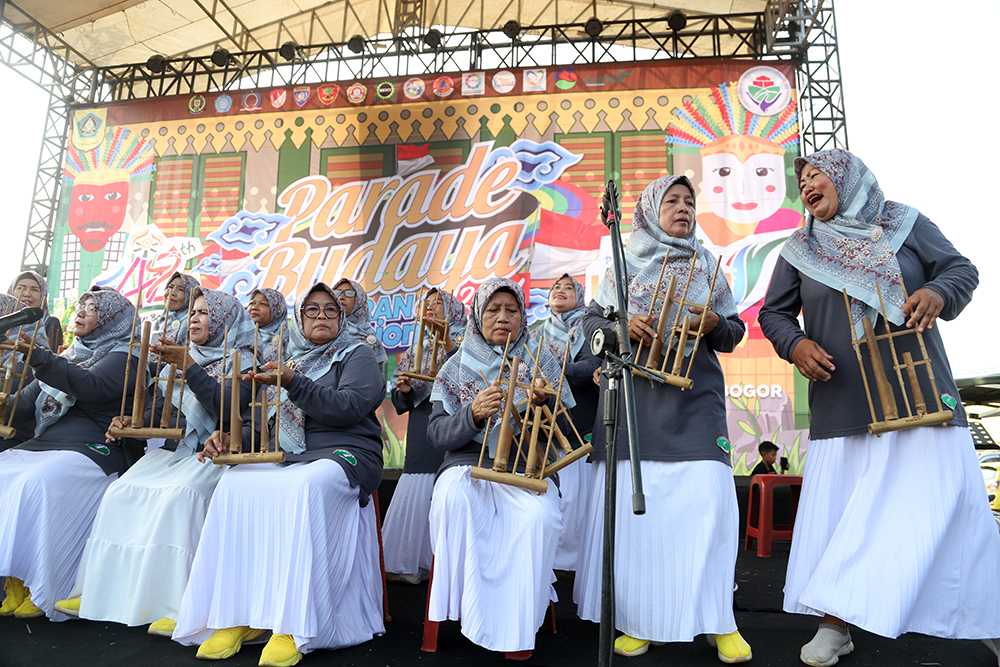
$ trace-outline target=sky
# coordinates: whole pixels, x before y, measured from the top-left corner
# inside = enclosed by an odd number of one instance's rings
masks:
[[[943,14],[940,2],[913,0],[905,3],[864,0],[837,0],[835,7],[845,101],[849,147],[875,174],[887,198],[914,206],[936,223],[957,249],[971,259],[980,271],[980,285],[972,302],[955,321],[940,324],[956,378],[1000,373],[1000,347],[992,345],[992,333],[1000,330],[996,291],[1000,284],[1000,215],[988,200],[1000,191],[994,164],[1000,141],[993,125],[1000,93],[985,71],[996,60],[993,31],[1000,23],[1000,0],[966,0],[953,19]],[[4,243],[0,244],[0,285],[6,285],[20,265],[47,104],[47,94],[6,67],[0,66],[0,88],[8,102],[0,107],[0,127],[7,128],[8,159],[0,162],[0,196],[5,203]]]

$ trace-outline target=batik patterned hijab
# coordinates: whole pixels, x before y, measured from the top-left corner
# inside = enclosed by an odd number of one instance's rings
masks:
[[[169,285],[175,278],[180,277],[184,285],[184,301],[182,306],[179,310],[166,312],[166,324],[163,323],[163,314],[158,318],[155,339],[158,340],[160,336],[165,337],[177,344],[183,345],[187,339],[188,331],[188,320],[192,291],[200,287],[198,281],[191,276],[178,271],[171,275],[166,284]]]
[[[202,345],[190,344],[189,353],[196,363],[203,368],[209,376],[218,381],[224,374],[232,372],[232,351],[239,350],[241,354],[240,372],[247,371],[253,366],[255,324],[236,298],[220,291],[196,287],[191,294],[192,303],[200,296],[204,296],[209,313],[208,340]],[[216,419],[202,404],[193,391],[185,391],[180,409],[184,413],[186,424],[185,435],[179,444],[172,460],[179,460],[194,453],[218,427]],[[171,399],[173,406],[178,408],[179,392],[173,392]],[[168,367],[161,371],[162,376],[169,372]]]
[[[679,308],[678,301],[683,297],[693,255],[698,257],[686,299],[698,303],[706,303],[718,260],[696,238],[694,220],[688,234],[682,238],[671,237],[660,227],[659,218],[660,205],[668,189],[676,183],[681,183],[689,188],[693,196],[695,190],[689,179],[683,176],[665,176],[654,181],[647,186],[637,201],[633,218],[633,230],[625,248],[626,271],[628,276],[627,294],[629,315],[648,314],[665,256],[669,250],[669,259],[658,294],[664,297],[671,276],[678,276],[677,290],[674,295],[675,301],[668,316],[668,325],[673,325]],[[709,304],[712,311],[724,319],[738,314],[733,296],[727,280],[720,269]],[[595,295],[595,300],[601,307],[616,306],[613,270],[610,266]],[[652,316],[658,320],[664,301],[658,300]],[[695,342],[690,339],[685,350],[685,357],[692,352]],[[687,313],[686,306],[681,321]]]
[[[93,330],[85,336],[76,337],[73,344],[61,355],[83,368],[91,367],[113,351],[126,350],[134,319],[135,309],[132,303],[117,291],[104,288],[98,291],[90,291],[81,296],[81,302],[91,297],[98,306],[98,321]],[[57,420],[76,402],[77,398],[41,382],[41,391],[36,401],[36,437]],[[138,355],[138,347],[132,352]]]
[[[375,333],[372,323],[367,293],[360,284],[352,280],[346,280],[356,292],[356,298],[353,311],[342,320],[341,325],[345,324],[348,331],[361,339],[363,343],[372,349],[375,354],[376,361],[382,368],[387,360],[387,353],[382,343]]]
[[[271,315],[268,324],[258,328],[258,348],[261,352],[261,364],[277,359],[279,350],[286,349],[289,336],[289,328],[287,324],[288,314],[287,302],[284,296],[280,291],[270,288],[257,288],[251,294],[251,299],[257,294],[262,295],[267,301]],[[282,333],[282,325],[284,325],[283,336],[279,342],[278,336]]]
[[[839,292],[845,288],[851,298],[851,316],[857,332],[863,335],[861,320],[868,316],[874,322],[881,311],[878,293],[880,288],[888,320],[897,325],[904,324],[902,277],[896,255],[911,231],[919,214],[916,208],[886,200],[873,174],[859,158],[844,149],[832,149],[794,160],[797,181],[808,162],[831,179],[837,192],[839,203],[837,213],[828,221],[819,221],[809,214],[804,228],[796,230],[789,238],[780,255],[803,274]]]
[[[531,341],[527,326],[527,319],[522,289],[518,284],[504,278],[491,278],[481,284],[474,295],[470,318],[463,341],[458,351],[447,360],[436,376],[431,395],[431,401],[441,401],[448,414],[455,414],[499,377],[506,345],[498,345],[488,342],[483,335],[482,322],[487,305],[497,291],[506,290],[515,296],[521,312],[521,328],[507,350],[508,361],[517,355],[522,360],[518,369],[518,382],[530,384],[535,366],[531,356],[539,360],[541,374],[557,388],[562,384],[562,402],[568,407],[574,407],[575,403],[569,385],[562,382],[561,365],[546,349],[539,350]],[[491,427],[488,444],[491,458],[495,455],[499,429]],[[516,405],[528,399],[521,389],[516,389],[514,400]],[[477,442],[483,442],[483,433],[474,437]]]
[[[556,282],[568,277],[573,283],[576,299],[576,304],[572,309],[559,313],[550,309],[550,314],[543,324],[532,332],[536,340],[541,340],[545,346],[561,364],[566,351],[567,344],[569,344],[569,360],[572,361],[581,350],[585,342],[585,338],[582,328],[578,326],[586,307],[584,286],[578,281],[568,274],[564,274]]]
[[[466,306],[450,293],[445,291],[434,288],[427,293],[423,301],[418,304],[417,309],[426,309],[425,303],[433,294],[438,294],[443,301],[445,313],[445,317],[449,323],[449,335],[456,343],[460,344],[463,338],[467,324]],[[400,355],[396,368],[392,376],[391,385],[395,386],[400,370],[413,370],[416,340],[416,334],[414,334],[414,343],[407,351]],[[419,405],[431,395],[432,383],[416,378],[411,378],[411,391],[415,405]],[[433,341],[433,334],[428,327],[423,338],[423,357],[424,363],[428,363],[427,356]],[[441,368],[447,355],[442,347],[439,351],[437,369]],[[419,319],[419,311],[414,319]]]
[[[49,348],[49,344],[45,328],[50,318],[47,295],[47,282],[41,275],[31,270],[20,273],[12,282],[9,289],[9,293],[14,300],[14,308],[1,307],[3,314],[8,314],[21,309],[19,295],[14,294],[17,283],[23,279],[28,278],[36,282],[40,289],[40,302],[39,307],[44,311],[39,321],[35,344],[40,344],[44,347]],[[23,332],[30,336],[35,332],[35,324],[29,324],[7,333],[8,338],[14,338]]]
[[[365,344],[362,338],[351,334],[343,324],[344,320],[342,308],[332,289],[324,283],[320,282],[300,294],[295,300],[290,335],[290,351],[295,373],[304,375],[315,382],[329,371],[333,364],[341,360],[354,348]],[[302,308],[309,295],[321,289],[330,295],[341,314],[339,320],[341,326],[333,340],[321,344],[312,342],[306,337],[303,326]],[[292,453],[300,453],[306,449],[305,434],[305,412],[290,401],[282,388],[282,396],[279,443],[281,448]],[[270,400],[274,401],[275,391],[274,387],[268,387]],[[274,407],[268,417],[273,416]]]

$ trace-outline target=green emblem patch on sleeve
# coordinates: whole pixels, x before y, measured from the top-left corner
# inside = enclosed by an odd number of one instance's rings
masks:
[[[104,456],[110,455],[110,449],[106,445],[100,444],[88,444],[87,447],[96,452]]]
[[[357,462],[356,457],[352,453],[347,450],[341,449],[333,450],[333,454],[337,455],[341,457],[345,460],[352,466],[356,466]]]
[[[941,398],[942,402],[950,409],[954,409],[957,404],[956,398],[948,393],[942,393]]]
[[[729,440],[724,436],[719,436],[717,439],[717,444],[722,450],[728,454],[731,453],[731,444]]]

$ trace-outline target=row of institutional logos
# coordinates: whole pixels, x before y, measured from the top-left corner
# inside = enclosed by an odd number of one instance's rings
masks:
[[[396,102],[398,88],[407,100],[424,99],[429,90],[436,98],[448,98],[457,92],[462,96],[480,96],[486,94],[488,85],[498,94],[511,93],[517,86],[517,75],[504,69],[488,77],[485,72],[470,72],[453,76],[441,75],[431,81],[416,77],[410,78],[400,85],[394,80],[379,81],[370,86],[374,94],[374,102]],[[325,106],[333,104],[342,94],[340,85],[328,83],[316,87],[298,86],[291,89],[291,96],[285,88],[272,89],[266,101],[257,90],[244,93],[239,101],[227,93],[220,94],[214,100],[215,113],[224,114],[234,110],[242,112],[263,111],[265,102],[274,110],[285,109],[290,99],[299,108],[306,107],[315,92],[316,98]],[[547,92],[548,76],[546,69],[526,69],[521,72],[521,93]],[[578,84],[577,72],[569,68],[559,68],[552,76],[555,88],[568,91]],[[343,90],[344,99],[353,104],[362,104],[369,99],[369,86],[356,81]],[[187,107],[191,114],[201,114],[208,106],[205,96],[200,94],[191,97]],[[620,70],[616,75],[598,77],[601,86],[608,82],[620,82],[632,73]]]

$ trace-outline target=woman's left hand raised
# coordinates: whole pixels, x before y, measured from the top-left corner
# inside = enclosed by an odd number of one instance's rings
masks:
[[[921,288],[912,293],[903,305],[903,314],[907,317],[906,328],[912,328],[916,326],[919,332],[933,328],[935,320],[940,313],[944,306],[944,300],[942,296],[930,288]]]
[[[546,403],[549,395],[545,392],[538,390],[545,387],[545,381],[538,377],[534,382],[535,389],[532,392],[532,403],[536,405],[542,405]]]
[[[695,319],[690,323],[690,329],[695,330],[699,329],[703,316],[705,320],[704,333],[709,333],[717,327],[720,321],[720,316],[712,310],[708,310],[702,315],[704,308],[688,308],[689,312],[696,315]]]
[[[246,380],[254,379],[258,384],[269,385],[277,385],[277,377],[274,371],[280,369],[281,383],[284,386],[291,382],[294,377],[294,371],[280,361],[270,361],[259,368],[256,373],[250,372],[242,377]]]

